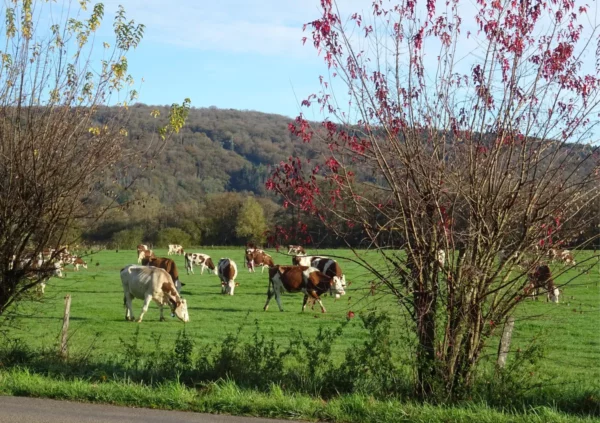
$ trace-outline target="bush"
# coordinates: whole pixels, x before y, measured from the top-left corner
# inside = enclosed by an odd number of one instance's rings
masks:
[[[174,228],[166,228],[157,232],[155,242],[155,247],[163,248],[167,248],[169,244],[178,244],[184,246],[184,247],[192,245],[192,237],[186,232],[178,228]]]
[[[144,233],[143,228],[134,228],[122,230],[113,234],[112,238],[113,248],[128,249],[136,249],[137,245],[141,244],[143,239]]]

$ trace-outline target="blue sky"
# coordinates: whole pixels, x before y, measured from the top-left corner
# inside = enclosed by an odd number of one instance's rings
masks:
[[[302,25],[318,16],[318,0],[174,0],[167,2],[163,0],[110,0],[104,2],[106,9],[102,35],[109,35],[114,14],[120,3],[125,7],[128,17],[146,25],[146,32],[141,45],[128,56],[130,73],[138,80],[144,79],[139,101],[148,104],[169,104],[182,101],[186,97],[191,98],[193,106],[245,109],[295,116],[300,112],[299,104],[307,95],[319,90],[319,75],[327,73],[327,68],[310,43],[302,44]]]

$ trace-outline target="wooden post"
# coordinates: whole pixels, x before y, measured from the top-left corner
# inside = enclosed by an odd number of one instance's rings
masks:
[[[68,332],[71,302],[71,298],[70,294],[67,294],[64,299],[65,299],[65,307],[61,337],[60,355],[65,361],[68,357]]]
[[[514,328],[515,320],[513,316],[510,316],[507,320],[505,324],[503,329],[503,333],[499,344],[497,364],[498,368],[504,368],[506,363],[507,356],[510,349],[512,334]]]

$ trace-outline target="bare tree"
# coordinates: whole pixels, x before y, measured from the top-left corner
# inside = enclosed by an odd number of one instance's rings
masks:
[[[71,16],[60,14],[61,20],[44,27],[39,24],[56,15],[50,2],[15,1],[7,3],[3,10],[5,41],[1,54],[0,87],[0,316],[32,288],[51,275],[62,244],[73,242],[67,237],[75,222],[98,218],[113,202],[100,207],[87,207],[87,200],[91,190],[100,191],[112,200],[119,194],[111,185],[114,165],[140,167],[143,151],[127,151],[125,146],[128,103],[135,100],[137,93],[132,89],[133,79],[127,72],[127,52],[137,46],[143,36],[144,26],[127,20],[123,9],[119,8],[113,23],[115,38],[114,47],[104,42],[102,46],[94,45],[95,34],[104,17],[104,7],[100,3],[87,11],[88,1],[76,2],[63,10],[75,10]],[[146,147],[152,151],[160,148],[166,138],[181,129],[190,106],[187,99],[181,106],[173,105],[168,125],[159,128],[154,145]],[[106,105],[116,105],[114,113],[98,115]],[[42,264],[43,249],[55,249],[49,256]],[[93,48],[103,47],[102,57],[97,60]]]
[[[356,260],[369,270],[385,292],[393,294],[411,318],[417,343],[415,364],[416,386],[424,397],[439,387],[448,395],[458,395],[473,382],[475,369],[485,345],[522,301],[528,274],[545,260],[546,249],[574,241],[598,211],[592,207],[599,195],[600,165],[596,131],[600,89],[598,52],[595,61],[585,52],[596,51],[597,26],[588,24],[586,7],[575,8],[572,2],[531,0],[466,3],[461,1],[416,3],[375,0],[369,13],[342,15],[333,0],[321,0],[322,16],[305,26],[312,29],[312,42],[326,60],[332,82],[321,77],[321,92],[302,101],[304,107],[316,102],[329,117],[317,128],[300,115],[289,129],[303,141],[326,145],[321,161],[291,158],[276,168],[266,186],[284,196],[286,204],[317,216],[340,237],[348,237],[359,226],[369,246],[382,254],[386,267],[376,266],[356,250]]]

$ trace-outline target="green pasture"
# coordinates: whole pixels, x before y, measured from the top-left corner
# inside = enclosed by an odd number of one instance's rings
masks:
[[[243,339],[253,336],[256,321],[262,333],[285,345],[292,334],[292,329],[301,331],[307,335],[313,334],[322,326],[336,327],[345,320],[349,310],[357,314],[373,309],[390,312],[399,335],[406,333],[406,318],[391,296],[370,295],[368,274],[355,263],[340,261],[350,284],[347,294],[337,301],[330,297],[322,298],[328,313],[322,314],[318,308],[301,313],[302,294],[286,294],[282,299],[285,312],[280,312],[273,298],[268,312],[264,312],[268,279],[267,270],[250,273],[244,268],[242,248],[216,249],[197,248],[189,251],[208,253],[217,262],[220,257],[229,257],[238,264],[238,286],[233,297],[221,295],[218,277],[211,273],[201,274],[196,266],[194,275],[186,275],[183,256],[171,256],[176,261],[184,286],[182,294],[187,300],[191,320],[186,326],[186,333],[194,339],[197,345],[210,345],[223,340],[228,333],[238,333]],[[72,297],[70,335],[70,351],[83,352],[91,349],[97,355],[123,354],[121,339],[129,340],[140,327],[140,340],[151,349],[157,337],[170,345],[184,326],[178,319],[168,317],[167,322],[159,322],[158,307],[153,303],[141,324],[126,321],[119,270],[125,265],[137,262],[135,251],[100,251],[86,257],[88,268],[75,273],[70,266],[63,279],[54,278],[48,283],[42,303],[33,303],[22,305],[9,336],[22,340],[31,347],[51,346],[56,345],[62,324],[63,298],[68,292]],[[564,286],[560,304],[554,304],[543,301],[527,301],[518,312],[512,350],[525,349],[533,338],[544,348],[544,357],[539,363],[539,376],[558,385],[578,389],[597,389],[600,379],[600,306],[599,267],[596,263],[588,272]],[[361,342],[364,332],[358,319],[353,319],[333,347],[340,353]],[[346,250],[322,250],[309,253],[350,257],[352,253]],[[568,270],[556,278],[559,284],[568,281],[576,274],[574,270]],[[289,264],[290,257],[272,252],[276,263]],[[497,344],[495,340],[486,352],[491,360],[496,356]],[[142,300],[133,300],[135,317],[139,316]],[[166,257],[166,250],[156,250],[156,255]],[[374,261],[379,259],[375,253],[369,253]],[[564,269],[557,264],[556,273]],[[412,354],[408,348],[402,354]]]

